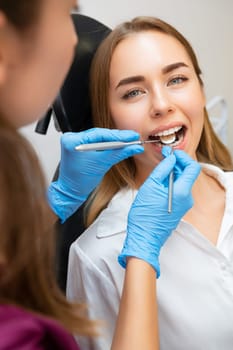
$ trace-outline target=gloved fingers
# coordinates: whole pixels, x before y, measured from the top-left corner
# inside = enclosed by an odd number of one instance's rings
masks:
[[[176,173],[176,178],[174,183],[174,187],[183,189],[183,193],[187,195],[191,190],[194,183],[199,174],[201,169],[200,164],[192,159],[189,155],[184,152],[180,150],[178,150],[174,152],[177,160],[177,165],[179,169],[182,168],[182,172],[179,172]],[[178,177],[177,175],[179,173]]]
[[[136,154],[144,152],[144,148],[139,145],[128,146],[123,148],[112,150],[95,151],[83,152],[77,152],[76,150],[78,159],[77,166],[81,169],[83,174],[87,171],[89,175],[95,176],[100,175],[104,176],[105,173],[114,165],[123,160]],[[73,162],[73,165],[76,169],[76,162]]]
[[[161,183],[163,183],[166,178],[167,180],[167,178],[174,167],[176,162],[176,157],[173,155],[175,154],[170,154],[158,164],[152,172],[149,177],[152,179]]]
[[[98,128],[94,128],[86,131],[87,143],[89,138],[89,142],[96,142],[117,141],[126,141],[124,142],[139,140],[140,137],[139,133],[136,132],[132,130],[120,130],[116,129]]]
[[[132,145],[130,146],[126,146],[126,147],[108,151],[103,151],[101,152],[103,156],[104,157],[108,157],[109,159],[109,165],[111,166],[119,162],[136,154],[138,154],[144,152],[144,147],[143,147],[140,145]]]
[[[176,157],[177,161],[176,160],[177,166],[179,166],[182,170],[192,162],[194,161],[193,158],[190,157],[185,151],[179,150],[174,150],[174,153]]]
[[[129,130],[117,130],[101,128],[93,128],[88,130],[76,133],[74,132],[70,132],[64,133],[61,137],[61,143],[64,148],[69,149],[74,149],[78,145],[86,143],[100,142],[115,141],[123,141],[127,142],[134,141],[138,140],[140,136],[137,132]]]
[[[162,149],[162,155],[165,157],[169,156],[172,152],[172,147],[168,146],[163,146]]]

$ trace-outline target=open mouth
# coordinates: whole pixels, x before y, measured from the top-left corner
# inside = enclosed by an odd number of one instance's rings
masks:
[[[180,144],[183,140],[185,133],[185,127],[183,126],[179,126],[166,130],[163,131],[153,135],[149,135],[149,140],[153,140],[157,143],[155,144],[160,144],[161,146],[168,145],[174,147]]]

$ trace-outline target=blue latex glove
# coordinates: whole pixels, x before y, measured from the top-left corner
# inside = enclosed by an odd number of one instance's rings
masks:
[[[63,222],[77,210],[100,182],[104,175],[112,166],[120,161],[133,155],[144,151],[143,147],[139,145],[128,146],[120,149],[100,151],[91,151],[81,152],[75,150],[75,146],[86,143],[110,141],[133,141],[139,139],[139,134],[133,131],[127,130],[114,130],[95,128],[89,130],[77,133],[73,133],[69,132],[62,135],[61,140],[61,158],[59,172],[59,177],[57,181],[51,183],[48,189],[48,197],[49,203],[53,210],[61,220]]]
[[[193,205],[193,200],[191,192],[192,186],[200,171],[200,165],[189,157],[185,152],[176,150],[174,154],[170,154],[170,147],[164,147],[163,151],[163,155],[167,156],[154,170],[139,190],[130,210],[128,217],[127,234],[122,251],[118,259],[119,263],[125,268],[127,257],[132,256],[137,257],[146,261],[151,264],[157,273],[158,278],[160,275],[159,255],[161,248],[174,229],[176,228],[179,222],[184,215]],[[168,176],[172,169],[174,170],[174,184],[173,189],[172,212],[168,214]]]

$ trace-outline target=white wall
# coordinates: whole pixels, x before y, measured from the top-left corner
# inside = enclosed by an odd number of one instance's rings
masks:
[[[196,51],[203,74],[207,98],[208,101],[217,95],[224,96],[228,104],[228,145],[233,155],[233,140],[230,136],[233,130],[233,98],[232,94],[233,72],[233,23],[232,19],[233,9],[233,0],[197,0],[193,1],[181,0],[120,0],[116,1],[106,0],[79,0],[82,13],[101,21],[108,26],[113,27],[120,22],[131,18],[138,15],[152,15],[164,19],[181,31],[190,42]],[[48,136],[36,135],[33,131],[34,125],[23,129],[24,133],[29,136],[40,156],[43,165],[49,182],[59,159],[59,134],[53,128],[51,123]]]

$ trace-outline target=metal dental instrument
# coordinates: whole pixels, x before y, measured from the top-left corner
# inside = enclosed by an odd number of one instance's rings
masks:
[[[168,193],[168,213],[171,213],[172,211],[172,204],[173,190],[174,174],[174,173],[172,170],[171,173],[169,175]],[[173,149],[171,149],[171,154],[173,153]]]
[[[111,149],[117,149],[132,145],[140,145],[150,143],[155,143],[160,141],[158,140],[138,140],[136,141],[126,142],[122,141],[102,142],[93,143],[87,144],[82,144],[75,147],[75,150],[80,151],[99,151]],[[173,188],[174,174],[172,170],[169,176],[168,195],[168,213],[172,213],[172,204]],[[172,154],[173,153],[173,149],[172,148],[171,153]]]
[[[155,143],[160,141],[154,140],[138,140],[136,141],[126,142],[122,141],[102,142],[93,143],[87,144],[82,144],[75,147],[75,150],[80,151],[100,151],[110,149],[117,149],[132,145],[140,145],[148,143]]]

